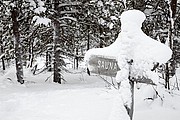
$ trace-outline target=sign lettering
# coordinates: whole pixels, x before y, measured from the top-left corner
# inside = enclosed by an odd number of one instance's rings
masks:
[[[92,69],[90,71],[93,73],[104,75],[108,76],[115,77],[117,72],[118,71],[120,70],[117,63],[116,59],[110,58],[106,58],[101,56],[93,55],[89,60],[89,65],[90,65]]]

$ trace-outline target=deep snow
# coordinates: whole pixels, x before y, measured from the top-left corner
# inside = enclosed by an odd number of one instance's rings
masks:
[[[67,120],[112,120],[112,114],[113,116],[113,120],[117,120],[121,114],[117,114],[120,109],[121,103],[117,104],[115,103],[119,97],[119,93],[116,89],[111,88],[101,79],[97,76],[89,76],[84,72],[76,71],[72,70],[72,72],[76,72],[77,74],[64,73],[64,77],[66,78],[67,82],[63,85],[52,83],[51,79],[46,82],[44,82],[50,74],[46,72],[39,75],[34,76],[29,69],[25,69],[26,80],[30,81],[23,85],[18,84],[15,80],[15,76],[14,69],[9,70],[9,72],[1,73],[0,82],[0,116],[2,120]],[[136,85],[136,87],[141,89],[135,89],[135,107],[134,120],[157,120],[161,119],[166,120],[179,120],[180,116],[180,92],[173,90],[171,94],[169,92],[165,92],[162,85],[159,85],[158,90],[160,95],[163,99],[163,101],[157,96],[155,96],[152,86],[146,85]],[[145,99],[151,97],[157,97],[154,101]],[[105,80],[107,78],[110,82],[110,78],[104,76]],[[10,78],[13,80],[10,81],[6,78]],[[119,106],[113,106],[114,104]]]

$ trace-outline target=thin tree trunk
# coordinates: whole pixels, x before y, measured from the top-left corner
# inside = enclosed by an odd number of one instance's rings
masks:
[[[87,46],[87,50],[91,49],[90,48],[90,25],[88,25],[88,33]]]
[[[102,38],[103,40],[102,34],[103,36],[103,28],[100,24],[99,28],[100,34],[100,42],[99,47],[102,48],[103,48],[103,42]]]
[[[34,55],[33,50],[34,52],[33,47],[33,42],[35,41],[31,40],[30,39],[29,46],[29,62],[28,67],[32,67],[33,62],[34,58]]]
[[[134,106],[134,81],[130,79],[129,81],[130,85],[131,89],[130,87],[131,93],[131,106],[129,107],[131,107],[128,114],[129,114],[130,118],[130,120],[134,119],[133,118]]]
[[[2,60],[2,66],[4,71],[5,70],[5,61],[4,58],[6,57],[3,55],[1,59]],[[3,50],[3,44],[1,43],[1,53],[4,54],[4,50]],[[1,41],[2,42],[2,41]]]
[[[52,59],[50,54],[51,54],[49,50],[47,50],[46,53],[46,66],[48,70],[48,71],[52,71],[52,64],[51,66],[52,60],[51,62]]]
[[[2,56],[1,61],[2,59],[2,64],[3,70],[7,69],[5,67],[5,59],[4,61],[5,56]]]
[[[165,87],[166,89],[170,89],[169,80],[169,63],[166,63],[165,66],[166,66],[165,69]]]
[[[79,65],[78,60],[78,48],[76,48],[76,68],[77,70]]]
[[[22,60],[21,56],[22,54],[21,50],[22,52],[22,48],[20,44],[21,43],[20,38],[19,27],[17,19],[18,15],[18,8],[14,7],[13,9],[12,7],[11,13],[12,15],[11,16],[13,24],[13,33],[15,37],[15,41],[14,39],[15,45],[15,57],[16,69],[17,81],[21,83],[22,84],[24,83],[23,76],[23,71]]]
[[[34,47],[33,46],[34,40],[32,40],[31,42],[30,49],[31,47],[30,52],[30,56],[31,54],[30,61],[30,66],[31,68],[34,60]]]
[[[178,0],[171,0],[171,2],[169,6],[170,15],[169,18],[169,34],[168,38],[169,36],[169,40],[168,43],[169,41],[169,46],[173,52],[173,54],[171,59],[167,64],[166,62],[165,75],[165,88],[170,89],[170,82],[169,84],[170,75],[174,75],[175,73],[175,68],[176,70],[175,66],[175,62],[174,47],[173,36],[174,22],[174,18],[176,13],[177,1]],[[170,68],[172,69],[169,69]]]

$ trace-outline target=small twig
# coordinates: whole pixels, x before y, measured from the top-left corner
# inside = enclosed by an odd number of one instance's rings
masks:
[[[35,74],[34,72],[34,75],[37,75],[43,72],[48,68],[46,66],[43,70]]]
[[[116,87],[116,86],[109,82],[101,76],[99,74],[99,77],[109,85],[113,87],[117,90],[119,89]]]
[[[64,78],[60,78],[65,82],[67,82]]]
[[[155,92],[156,92],[157,96],[159,96],[159,97],[163,103],[163,98],[159,95],[158,91],[154,88],[155,87],[151,85]]]
[[[49,79],[53,74],[52,74],[48,77],[47,78],[45,81],[46,83]]]
[[[11,78],[7,78],[10,82],[14,83],[12,79]]]

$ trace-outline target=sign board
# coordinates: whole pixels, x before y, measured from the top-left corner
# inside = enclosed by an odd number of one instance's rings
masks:
[[[90,72],[101,75],[105,75],[108,76],[115,77],[117,73],[117,71],[121,70],[120,69],[115,58],[108,58],[104,56],[94,55],[92,55],[89,60],[89,64],[91,69],[90,68]],[[152,84],[150,85],[155,85],[152,80],[144,77],[139,78],[134,79],[132,80],[139,83]]]
[[[104,57],[102,56],[94,55],[92,56],[91,56],[89,60],[89,64],[91,68],[90,71],[93,73],[103,75],[114,77],[116,76],[117,71],[121,70],[120,69],[118,66],[116,59]]]

